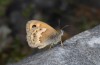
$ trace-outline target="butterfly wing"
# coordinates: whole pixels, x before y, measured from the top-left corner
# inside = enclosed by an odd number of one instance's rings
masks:
[[[36,20],[30,20],[32,21],[28,21],[28,23],[26,25],[27,39],[29,46],[31,46],[33,49],[35,47],[42,48],[48,45],[48,42],[50,45],[54,40],[54,38],[55,40],[57,35],[59,38],[59,33],[53,28],[47,24],[43,22]],[[49,42],[50,42],[51,43],[49,43]]]

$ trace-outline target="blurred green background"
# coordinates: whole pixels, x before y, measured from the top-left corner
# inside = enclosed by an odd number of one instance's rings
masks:
[[[100,1],[98,0],[0,0],[0,65],[5,65],[11,63],[17,62],[26,57],[32,54],[34,54],[39,50],[37,49],[31,49],[28,45],[26,41],[26,33],[25,28],[27,21],[34,19],[43,21],[51,25],[52,27],[57,28],[58,28],[59,22],[60,19],[60,28],[64,27],[65,25],[69,25],[68,27],[64,28],[64,30],[68,36],[68,38],[72,37],[72,36],[81,32],[85,30],[93,28],[95,26],[100,24]]]

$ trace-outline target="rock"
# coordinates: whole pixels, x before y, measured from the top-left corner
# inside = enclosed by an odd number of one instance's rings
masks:
[[[95,28],[88,30],[86,30],[86,31],[74,36],[75,37],[73,37],[69,39],[64,42],[64,47],[60,46],[62,45],[57,45],[57,46],[52,48],[45,51],[43,51],[39,52],[34,55],[32,55],[26,58],[19,62],[12,64],[9,65],[100,65],[100,25],[98,26],[95,27]]]
[[[9,46],[12,41],[12,37],[8,35],[12,32],[6,25],[2,25],[1,27],[0,25],[0,53],[6,48]]]

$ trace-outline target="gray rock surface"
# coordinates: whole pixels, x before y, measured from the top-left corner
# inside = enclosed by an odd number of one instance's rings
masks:
[[[76,35],[68,40],[67,39],[64,43],[64,47],[62,47],[59,45],[51,49],[49,49],[45,51],[40,52],[34,55],[28,57],[17,63],[11,65],[100,65],[100,25],[98,26],[97,26],[94,28],[81,33],[77,35]]]

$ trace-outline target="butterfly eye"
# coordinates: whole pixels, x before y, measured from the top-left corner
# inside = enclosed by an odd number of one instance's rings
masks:
[[[36,25],[33,25],[32,28],[36,27]]]
[[[40,30],[42,30],[41,28]]]

